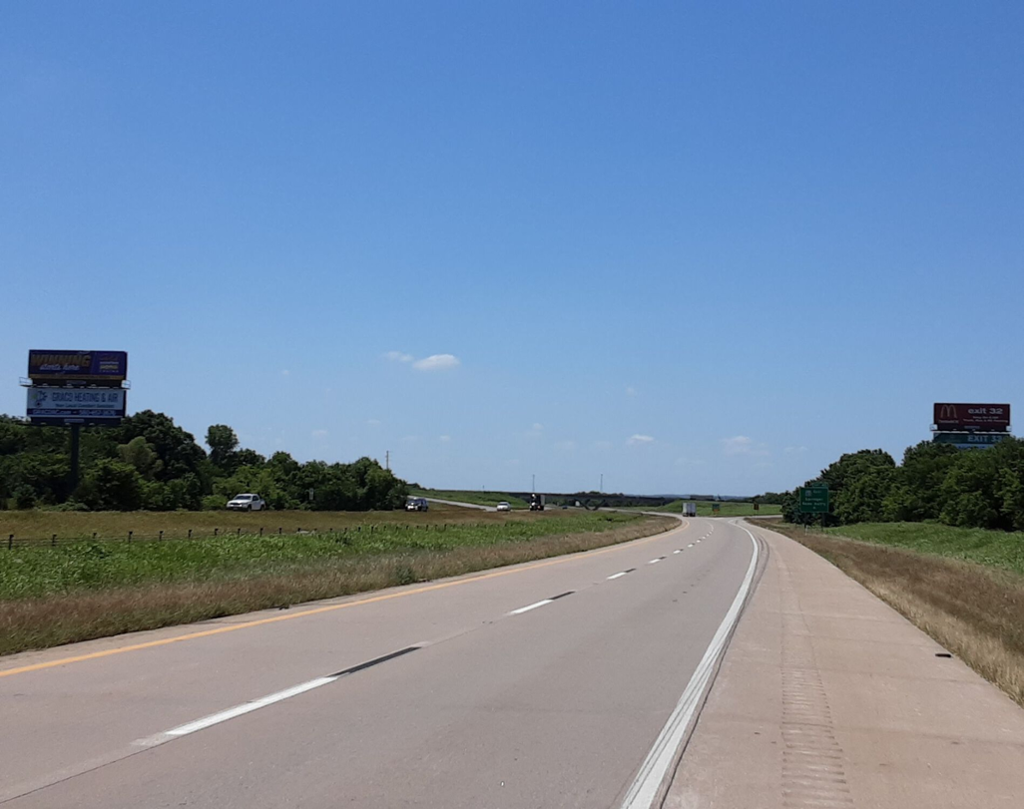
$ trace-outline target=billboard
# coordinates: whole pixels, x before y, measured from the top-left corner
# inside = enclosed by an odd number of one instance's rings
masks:
[[[127,353],[121,351],[29,350],[28,377],[35,382],[60,384],[66,381],[81,381],[119,383],[126,379],[127,369]]]
[[[981,430],[993,432],[1006,432],[1010,426],[1010,404],[1003,404],[934,403],[933,424],[940,430]]]
[[[27,391],[26,415],[35,423],[63,424],[72,422],[87,423],[118,423],[125,414],[127,390],[119,388],[66,388],[30,387]]]

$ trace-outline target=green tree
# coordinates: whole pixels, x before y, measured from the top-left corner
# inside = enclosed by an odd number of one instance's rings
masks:
[[[227,472],[239,443],[238,439],[233,429],[227,425],[218,424],[209,426],[206,436],[206,442],[210,449],[209,458],[213,465],[222,471]]]
[[[97,462],[88,472],[75,494],[77,499],[93,510],[137,510],[143,506],[145,490],[144,481],[135,468],[129,464],[118,461],[104,459]]]
[[[128,443],[137,436],[143,436],[156,452],[164,467],[154,478],[163,482],[182,477],[191,472],[204,482],[204,488],[208,488],[209,473],[206,454],[196,442],[194,436],[176,425],[172,419],[164,414],[146,410],[125,418],[120,429],[122,443]]]
[[[153,447],[146,440],[144,436],[137,436],[126,444],[118,445],[118,455],[123,462],[132,465],[144,479],[153,481],[163,469],[163,464]]]

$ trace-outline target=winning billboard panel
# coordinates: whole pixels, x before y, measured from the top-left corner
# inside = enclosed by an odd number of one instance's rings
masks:
[[[97,384],[103,383],[118,384],[124,381],[127,375],[127,353],[123,351],[30,350],[29,355],[28,376],[34,383],[53,384],[81,381]]]

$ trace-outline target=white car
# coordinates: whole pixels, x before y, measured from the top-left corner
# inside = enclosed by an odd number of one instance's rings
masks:
[[[257,494],[246,493],[237,495],[227,503],[227,509],[238,511],[259,511],[268,507],[263,498]]]
[[[505,511],[511,511],[511,507],[509,502],[505,501],[501,501],[496,505],[496,510],[500,512]]]

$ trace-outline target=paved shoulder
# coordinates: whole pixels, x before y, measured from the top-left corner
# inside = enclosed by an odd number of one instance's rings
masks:
[[[898,809],[937,809],[968,806],[1019,807],[1024,790],[1024,712],[999,691],[942,648],[888,606],[816,554],[788,538],[767,530],[753,529],[768,543],[769,557],[764,576],[742,620],[672,786],[665,807],[815,807],[822,809],[864,806]]]

